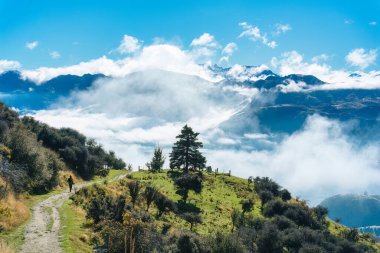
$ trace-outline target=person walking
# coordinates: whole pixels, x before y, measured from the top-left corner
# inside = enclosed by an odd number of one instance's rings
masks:
[[[70,175],[67,181],[69,185],[70,193],[72,191],[72,187],[74,183],[73,180],[72,176]]]

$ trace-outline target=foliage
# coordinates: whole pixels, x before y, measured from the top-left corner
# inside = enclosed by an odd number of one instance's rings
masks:
[[[147,207],[146,206],[146,211],[148,211],[151,204],[156,198],[158,194],[158,190],[153,186],[146,186],[144,193],[144,197],[146,201]]]
[[[181,175],[174,180],[175,184],[178,188],[177,193],[182,196],[182,200],[186,203],[186,201],[188,197],[189,191],[192,190],[196,193],[200,193],[202,190],[202,180],[200,176],[196,174],[191,174],[188,173]]]
[[[68,128],[57,129],[37,121],[30,117],[23,117],[22,122],[31,132],[35,133],[39,141],[41,141],[44,146],[57,152],[67,165],[73,170],[79,173],[85,179],[91,178],[95,175],[104,174],[105,167],[106,168],[124,169],[126,165],[122,160],[116,157],[114,151],[106,152],[101,145],[97,143],[92,139],[87,139],[86,137],[75,130]],[[106,169],[106,170],[108,174],[108,169]]]
[[[361,243],[364,237],[342,227],[341,230],[346,232],[339,235],[332,234],[326,224],[325,210],[318,208],[310,208],[303,202],[295,200],[283,201],[280,192],[269,201],[261,208],[258,194],[248,189],[246,180],[222,175],[217,176],[205,174],[202,179],[203,183],[202,190],[199,195],[191,192],[192,201],[197,204],[200,212],[177,212],[175,202],[179,200],[179,196],[174,193],[178,190],[171,182],[184,175],[193,175],[192,173],[178,174],[174,171],[169,173],[159,172],[154,174],[147,172],[132,172],[133,180],[141,182],[141,188],[147,190],[149,186],[158,189],[152,207],[146,211],[145,201],[137,201],[133,210],[128,203],[132,201],[125,183],[116,184],[112,182],[106,186],[94,186],[89,190],[81,190],[77,193],[86,199],[101,198],[108,202],[116,201],[118,196],[126,196],[123,212],[123,221],[115,219],[116,215],[104,215],[104,219],[93,224],[93,230],[99,237],[97,245],[108,252],[133,252],[167,252],[304,252],[353,252],[357,253],[366,252],[376,252],[375,248]],[[252,211],[243,215],[240,209],[242,200],[250,200],[254,203]],[[109,204],[103,204],[107,207],[115,210],[115,205]],[[91,203],[87,201],[78,201],[84,203]],[[265,186],[265,191],[271,192]],[[179,206],[185,202],[179,201]],[[150,215],[157,212],[156,216]],[[102,212],[107,214],[112,212]]]
[[[244,200],[241,202],[242,206],[243,214],[247,212],[248,212],[252,211],[254,204],[255,203],[251,200]]]
[[[153,156],[151,161],[148,163],[147,164],[148,170],[154,172],[158,172],[162,169],[165,162],[165,157],[163,156],[163,152],[162,148],[158,147],[155,147]]]
[[[155,204],[158,210],[158,216],[161,217],[165,212],[174,211],[176,210],[176,207],[175,203],[164,195],[158,192],[154,201]]]
[[[189,169],[195,170],[199,169],[200,170],[204,169],[206,165],[206,158],[201,154],[202,153],[198,150],[204,146],[199,140],[198,142],[198,137],[199,133],[194,132],[191,127],[185,125],[182,129],[180,135],[176,136],[177,140],[172,149],[172,151],[170,154],[170,168],[180,168],[187,172],[189,171]]]
[[[131,198],[132,205],[135,206],[136,201],[139,196],[139,193],[141,189],[140,182],[138,181],[131,181],[130,183],[129,181],[127,185],[129,189],[129,193]]]
[[[64,168],[64,165],[56,153],[44,147],[36,140],[36,136],[24,127],[21,125],[16,126],[16,127],[9,129],[4,143],[12,150],[10,162],[15,167],[21,170],[23,170],[27,177],[23,177],[26,179],[25,185],[26,189],[32,192],[47,192],[57,185],[58,181],[58,172]]]
[[[193,230],[193,225],[196,224],[203,222],[201,216],[197,213],[190,212],[186,212],[186,213],[181,214],[181,217],[189,223],[190,223],[190,230]]]

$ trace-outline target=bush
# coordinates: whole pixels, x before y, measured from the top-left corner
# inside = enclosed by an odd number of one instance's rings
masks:
[[[254,204],[255,203],[251,200],[245,200],[241,201],[242,206],[243,214],[247,212],[251,212],[253,208]]]
[[[278,229],[275,225],[271,224],[266,224],[261,231],[259,231],[256,242],[258,248],[258,252],[263,253],[282,253],[282,238],[280,233]]]
[[[202,189],[202,180],[200,176],[196,174],[186,173],[185,174],[178,176],[174,181],[178,189],[177,194],[181,195],[184,202],[186,202],[188,195],[189,190],[193,190],[196,193],[200,193]]]
[[[196,224],[201,223],[202,221],[202,220],[201,216],[197,213],[191,213],[187,212],[189,213],[185,213],[180,216],[189,223],[190,223],[190,230],[192,230],[195,223]]]
[[[131,199],[131,200],[133,207],[134,207],[139,195],[141,188],[139,181],[132,181],[128,183],[127,182],[127,187],[128,186]]]
[[[157,193],[157,195],[154,201],[155,204],[158,210],[158,217],[162,216],[165,212],[171,211],[175,211],[176,210],[176,206],[174,202],[169,199],[164,195],[160,193]]]
[[[272,200],[265,204],[262,211],[263,215],[267,217],[273,217],[277,215],[283,215],[284,212],[288,209],[288,205],[284,202],[282,200],[276,199],[274,200]]]
[[[213,237],[210,243],[211,245],[211,252],[216,253],[241,253],[246,252],[239,238],[236,234],[225,234],[218,232],[214,238]]]
[[[274,197],[272,193],[272,192],[265,190],[263,192],[262,190],[259,194],[260,200],[261,198],[262,206],[263,206],[268,202],[272,200]]]
[[[256,177],[254,180],[254,188],[257,193],[259,193],[263,191],[267,191],[271,192],[274,196],[279,196],[280,190],[280,186],[275,182],[269,178],[268,177],[264,177],[260,178],[261,177]]]

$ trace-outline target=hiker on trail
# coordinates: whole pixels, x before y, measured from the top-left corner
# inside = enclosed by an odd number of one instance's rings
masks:
[[[74,183],[73,180],[72,176],[70,175],[67,181],[69,185],[70,193],[72,191],[72,187]]]

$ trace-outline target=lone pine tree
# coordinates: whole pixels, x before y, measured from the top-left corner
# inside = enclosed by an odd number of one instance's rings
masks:
[[[154,153],[151,162],[150,162],[146,164],[149,170],[153,172],[158,172],[162,169],[165,162],[165,157],[163,154],[163,149],[158,146],[157,146],[154,151]]]
[[[170,168],[179,168],[184,170],[184,172],[188,172],[190,168],[194,170],[199,169],[200,170],[204,168],[206,164],[206,158],[201,154],[202,153],[198,150],[204,146],[198,139],[199,133],[194,132],[191,127],[185,125],[182,129],[180,134],[176,138],[177,140],[172,149],[172,151],[169,156],[170,156]]]

